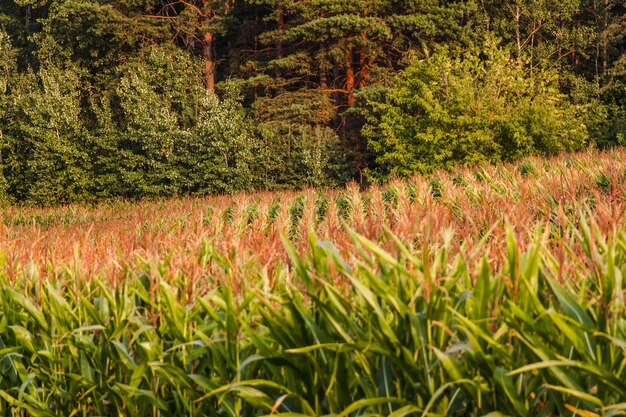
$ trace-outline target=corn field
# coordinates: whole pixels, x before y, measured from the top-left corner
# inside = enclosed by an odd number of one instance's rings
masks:
[[[626,272],[626,152],[620,149],[544,159],[529,159],[513,165],[444,172],[360,191],[356,185],[340,190],[242,194],[229,196],[47,208],[3,207],[0,252],[0,414],[10,416],[483,416],[626,416],[626,313],[623,277]]]

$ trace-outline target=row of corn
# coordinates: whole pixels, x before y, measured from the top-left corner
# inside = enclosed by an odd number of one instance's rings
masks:
[[[104,279],[82,280],[69,269],[55,280],[40,279],[26,270],[17,278],[0,277],[0,416],[320,416],[611,416],[626,415],[626,313],[623,277],[626,272],[626,228],[602,234],[592,221],[581,219],[579,227],[568,230],[555,248],[551,230],[539,230],[523,252],[510,232],[504,258],[495,267],[487,252],[480,262],[467,262],[469,252],[481,250],[481,245],[453,250],[452,235],[417,252],[390,234],[388,238],[396,241],[397,255],[390,255],[372,242],[352,232],[356,252],[351,259],[343,259],[331,243],[311,237],[308,254],[301,254],[285,239],[291,262],[278,266],[271,290],[265,289],[263,270],[238,278],[228,258],[205,246],[204,260],[220,266],[221,273],[201,278],[211,283],[203,294],[184,294],[186,276],[167,281],[159,278],[159,266],[152,263],[125,271],[125,279],[116,286]],[[583,257],[568,259],[582,249]],[[234,285],[245,277],[246,285]]]

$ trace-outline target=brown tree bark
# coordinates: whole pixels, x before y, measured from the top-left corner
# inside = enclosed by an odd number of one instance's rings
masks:
[[[276,53],[278,59],[283,58],[284,54],[283,49],[283,40],[282,38],[284,30],[284,10],[282,6],[278,7],[277,28],[279,36],[276,42]]]
[[[327,66],[326,59],[327,61],[326,52],[326,45],[322,44],[320,51],[319,72],[319,79],[320,87],[323,91],[325,95],[329,95],[327,91],[329,87],[329,83],[327,70]]]
[[[327,94],[328,86],[328,77],[325,69],[321,68],[323,69],[320,69],[320,75],[319,73],[320,79],[320,87],[324,92],[324,94]]]
[[[203,35],[203,57],[205,61],[205,82],[207,91],[215,92],[215,64],[213,56],[213,35],[208,32]]]
[[[369,51],[364,45],[360,52],[359,61],[359,68],[358,81],[357,86],[359,90],[363,88],[367,85],[368,77],[370,71],[380,51],[381,50]],[[365,45],[367,38],[367,34],[364,33],[361,35]]]
[[[353,47],[351,44],[348,48],[346,55],[346,79],[347,99],[347,103],[348,107],[355,107],[354,87],[355,89],[355,73],[353,64],[354,58]]]
[[[366,47],[364,45],[361,49],[359,56],[359,76],[358,87],[359,89],[363,88],[366,84],[366,80],[368,71]],[[365,45],[367,38],[367,34],[363,33],[361,36],[364,42],[362,43]]]

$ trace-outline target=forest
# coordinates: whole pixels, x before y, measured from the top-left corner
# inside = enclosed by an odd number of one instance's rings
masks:
[[[0,9],[0,202],[41,205],[99,201],[107,199],[231,193],[240,190],[279,190],[341,186],[351,181],[364,185],[460,166],[513,161],[523,157],[620,145],[626,142],[626,6],[623,0],[63,0],[1,0]]]

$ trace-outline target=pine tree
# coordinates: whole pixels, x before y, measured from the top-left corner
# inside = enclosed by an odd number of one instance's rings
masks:
[[[158,21],[166,21],[174,37],[183,47],[202,58],[204,62],[204,83],[207,91],[215,92],[217,62],[216,49],[220,37],[226,34],[231,26],[236,23],[231,16],[237,3],[233,0],[197,0],[175,1],[167,0],[162,3],[162,7],[148,16]]]

